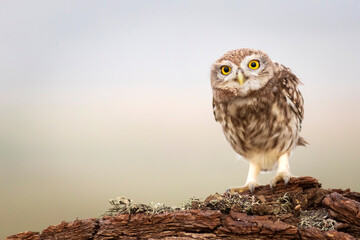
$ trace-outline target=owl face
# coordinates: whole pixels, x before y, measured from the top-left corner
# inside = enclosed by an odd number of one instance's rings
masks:
[[[274,65],[270,58],[264,53],[259,50],[247,49],[242,49],[229,51],[214,63],[211,70],[211,83],[215,99],[216,97],[218,101],[227,101],[235,97],[244,97],[253,92],[262,88],[267,84],[269,80],[273,78],[275,72]]]

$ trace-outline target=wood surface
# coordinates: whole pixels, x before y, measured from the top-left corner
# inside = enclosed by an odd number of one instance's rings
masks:
[[[360,193],[339,189],[323,189],[318,181],[311,177],[301,177],[299,178],[292,178],[286,187],[281,181],[273,191],[268,185],[258,187],[252,195],[249,191],[244,192],[239,195],[219,194],[211,195],[203,201],[194,200],[186,210],[178,210],[156,214],[150,214],[146,212],[133,212],[111,216],[81,220],[70,222],[63,222],[55,226],[50,226],[41,232],[23,232],[8,237],[7,239],[25,239],[29,240],[42,239],[94,239],[224,239],[356,239],[360,239]]]

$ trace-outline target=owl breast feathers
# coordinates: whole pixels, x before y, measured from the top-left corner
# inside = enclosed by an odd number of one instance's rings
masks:
[[[251,162],[258,163],[257,167],[263,170],[270,170],[274,167],[281,156],[285,154],[289,155],[292,150],[298,145],[305,145],[306,141],[299,135],[304,114],[303,105],[303,97],[297,87],[301,82],[287,67],[274,62],[262,51],[250,49],[239,49],[228,52],[214,63],[211,70],[211,82],[213,93],[213,109],[215,118],[221,125],[226,138],[236,152]]]

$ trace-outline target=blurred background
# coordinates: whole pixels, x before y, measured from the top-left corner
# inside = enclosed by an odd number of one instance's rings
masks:
[[[227,50],[245,47],[261,49],[273,59],[291,68],[305,85],[300,87],[305,99],[305,116],[302,135],[311,145],[306,148],[297,148],[290,160],[293,175],[317,177],[325,188],[349,188],[360,192],[359,170],[360,100],[359,68],[360,64],[360,1],[157,1],[48,1],[44,0],[26,1],[0,1],[0,238],[26,230],[39,231],[48,226],[80,218],[97,217],[110,207],[108,199],[124,196],[143,203],[160,202],[176,206],[192,196],[203,198],[216,192],[224,192],[229,186],[242,185],[246,178],[249,163],[239,161],[224,137],[219,124],[214,121],[211,104],[212,98],[209,76],[211,64]],[[267,184],[276,172],[261,175],[260,183]]]

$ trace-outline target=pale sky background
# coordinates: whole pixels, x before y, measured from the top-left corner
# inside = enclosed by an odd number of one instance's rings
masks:
[[[236,155],[225,140],[219,124],[214,121],[211,105],[211,92],[209,76],[211,64],[226,51],[244,47],[257,48],[267,52],[272,59],[289,67],[305,84],[301,87],[305,100],[305,117],[302,136],[311,143],[308,148],[298,148],[291,157],[290,163],[293,175],[317,177],[325,188],[348,188],[360,192],[359,170],[360,100],[359,68],[360,64],[360,1],[110,1],[38,1],[0,0],[0,238],[26,230],[39,231],[48,226],[80,218],[97,217],[109,207],[108,199],[125,196],[137,202],[161,202],[171,205],[179,205],[191,196],[203,198],[216,192],[224,192],[229,186],[242,185],[246,178],[248,163],[236,160]],[[273,173],[260,176],[260,182],[267,185]]]

